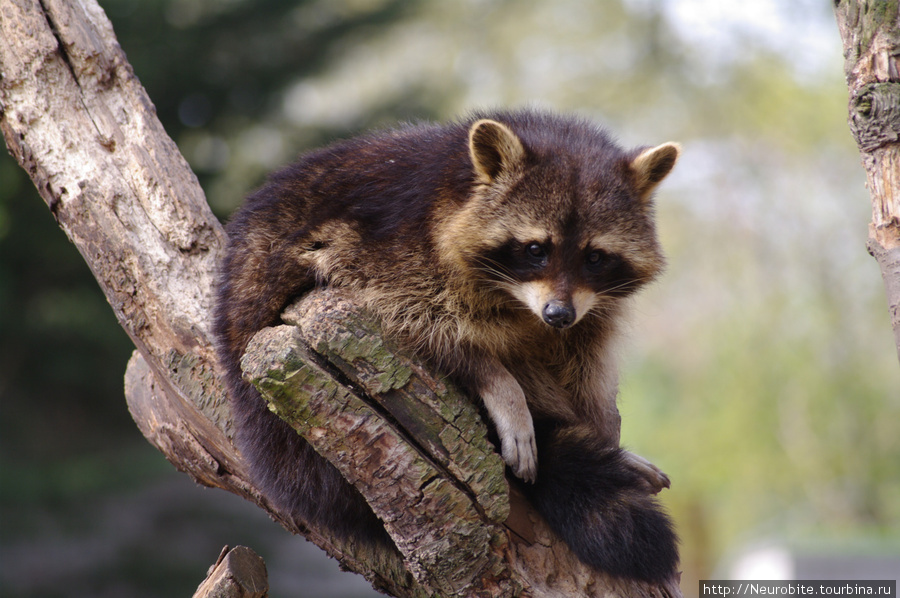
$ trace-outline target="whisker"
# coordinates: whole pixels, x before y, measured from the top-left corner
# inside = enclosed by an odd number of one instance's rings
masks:
[[[476,263],[481,267],[475,268],[478,270],[498,277],[508,282],[513,283],[517,282],[509,271],[501,264],[483,256],[481,256],[476,259]]]
[[[617,285],[607,288],[603,289],[600,293],[611,293],[619,290],[626,289],[633,285],[637,285],[639,281],[635,280],[626,280]]]

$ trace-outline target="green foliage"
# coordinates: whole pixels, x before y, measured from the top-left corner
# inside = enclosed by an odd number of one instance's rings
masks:
[[[0,281],[0,449],[5,455],[28,460],[54,459],[74,451],[108,448],[123,439],[129,420],[122,398],[122,376],[131,344],[118,324],[84,262],[60,231],[23,172],[4,154],[0,163]]]

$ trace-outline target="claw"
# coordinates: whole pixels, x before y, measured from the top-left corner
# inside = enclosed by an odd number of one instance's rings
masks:
[[[647,491],[652,494],[656,494],[665,488],[670,488],[670,480],[668,476],[657,467],[644,458],[629,452],[625,450],[624,455],[631,466],[644,477],[646,483]]]
[[[533,429],[527,431],[526,436],[501,438],[503,460],[518,478],[530,483],[535,483],[537,476],[537,449]]]

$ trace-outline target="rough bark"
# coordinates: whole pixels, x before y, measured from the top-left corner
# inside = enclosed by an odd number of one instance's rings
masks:
[[[471,403],[416,362],[395,352],[378,334],[377,324],[358,312],[349,299],[326,292],[309,295],[286,316],[291,325],[261,332],[244,365],[273,406],[364,492],[405,555],[408,571],[350,544],[342,544],[314,529],[304,529],[270,506],[248,479],[241,457],[232,443],[230,412],[216,366],[209,325],[214,273],[226,238],[210,211],[195,176],[159,123],[152,105],[127,61],[101,8],[92,0],[3,0],[0,4],[0,126],[8,148],[31,177],[57,221],[87,261],[121,324],[137,346],[126,372],[126,399],[141,432],[177,467],[202,484],[228,490],[257,503],[288,530],[303,534],[381,590],[397,596],[463,595],[681,596],[676,584],[657,588],[606,578],[584,568],[505,481],[502,464],[486,440],[484,426]]]
[[[868,248],[879,264],[885,285],[897,351],[900,358],[900,2],[896,0],[835,0],[834,9],[843,42],[845,62],[845,74],[849,90],[849,126],[857,142],[867,177],[867,187],[871,196],[873,219],[869,229]]]
[[[268,584],[267,571],[263,560],[254,552],[248,548],[241,546],[232,549],[226,546],[222,551],[217,561],[210,569],[205,580],[201,584],[192,598],[268,598]]]

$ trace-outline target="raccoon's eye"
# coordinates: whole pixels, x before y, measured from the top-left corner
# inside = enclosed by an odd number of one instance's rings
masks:
[[[546,250],[539,242],[531,242],[525,246],[525,250],[528,255],[535,258],[544,258],[547,254]]]
[[[597,271],[610,269],[618,265],[620,259],[617,255],[608,253],[605,251],[596,249],[590,251],[585,258],[587,266],[590,270]]]

